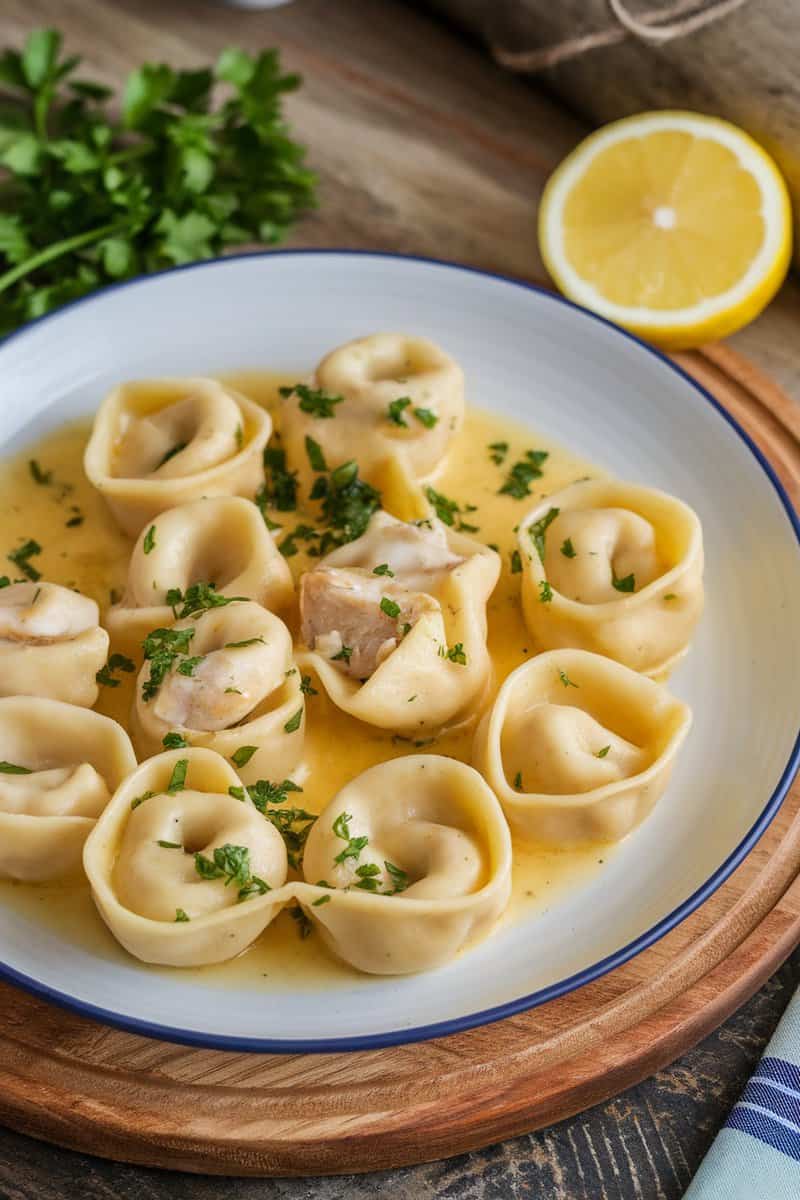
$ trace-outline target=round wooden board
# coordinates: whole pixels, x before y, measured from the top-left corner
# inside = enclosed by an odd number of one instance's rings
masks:
[[[372,1170],[433,1160],[481,1146],[552,1123],[611,1096],[662,1067],[717,1026],[767,979],[800,940],[800,787],[796,784],[759,844],[729,880],[699,910],[648,951],[590,985],[520,1016],[449,1038],[377,1051],[335,1055],[252,1055],[200,1050],[134,1036],[62,1011],[9,986],[0,986],[0,1121],[36,1137],[115,1159],[173,1169],[233,1175],[308,1175]],[[797,505],[800,496],[800,420],[789,399],[726,347],[677,357],[740,420],[767,454]]]

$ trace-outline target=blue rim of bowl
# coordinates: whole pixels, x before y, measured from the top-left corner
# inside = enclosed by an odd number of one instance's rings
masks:
[[[377,1034],[350,1037],[282,1039],[217,1035],[178,1028],[119,1014],[66,994],[0,962],[0,978],[69,1011],[136,1034],[198,1047],[239,1052],[272,1053],[324,1053],[369,1050],[445,1037],[517,1015],[593,982],[652,946],[691,914],[723,884],[755,846],[779,810],[800,765],[800,728],[789,759],[761,814],[737,846],[701,886],[671,912],[619,950],[564,979],[513,1001],[445,1021]],[[761,467],[779,497],[800,549],[800,520],[777,473],[751,437],[710,392],[662,352],[611,321],[541,286],[499,273],[431,257],[371,250],[297,248],[236,254],[187,264],[105,287],[34,320],[0,341],[0,356],[7,343],[27,336],[34,328],[82,305],[101,302],[105,295],[126,288],[144,286],[152,279],[251,259],[264,261],[274,257],[329,256],[359,257],[425,264],[488,278],[535,293],[550,302],[570,308],[603,325],[636,345],[682,379],[711,405],[739,436]]]

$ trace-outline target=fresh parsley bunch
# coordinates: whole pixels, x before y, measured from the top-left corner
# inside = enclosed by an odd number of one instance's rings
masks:
[[[53,29],[31,33],[21,53],[9,48],[0,54],[0,333],[6,333],[24,322],[111,281],[212,256],[233,245],[256,242],[275,244],[300,212],[315,204],[315,177],[304,165],[304,149],[291,138],[282,116],[283,95],[299,87],[299,76],[282,74],[277,50],[270,49],[253,56],[234,48],[225,49],[213,69],[177,70],[163,64],[145,64],[129,76],[121,98],[122,121],[107,114],[111,89],[75,75],[81,59],[61,56],[61,35]]]

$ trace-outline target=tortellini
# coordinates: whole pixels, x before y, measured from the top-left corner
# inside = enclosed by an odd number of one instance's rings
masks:
[[[109,644],[108,634],[99,625],[99,606],[92,600],[66,587],[43,581],[15,583],[0,589],[0,696],[35,695],[90,708],[97,700],[98,688],[95,676],[105,663]]]
[[[240,801],[229,789],[243,790],[236,772],[218,755],[204,748],[171,751],[145,761],[119,788],[85,844],[84,864],[97,908],[114,936],[132,954],[145,962],[173,966],[197,966],[224,961],[241,952],[266,928],[286,898],[281,889],[288,871],[285,843],[273,825],[256,809],[245,792]]]
[[[81,707],[39,697],[21,696],[0,699],[0,877],[32,882],[47,881],[71,874],[79,869],[84,841],[118,785],[137,765],[128,735],[111,719]]]
[[[300,659],[312,667],[334,704],[366,723],[401,733],[420,733],[462,720],[480,699],[488,684],[491,666],[486,644],[486,604],[499,576],[499,557],[494,551],[432,519],[407,526],[384,512],[377,512],[362,537],[332,552],[300,580],[300,601],[303,639],[311,652]]]
[[[307,453],[307,438],[319,444],[329,470],[357,456],[362,477],[382,487],[384,472],[393,460],[401,460],[410,478],[429,476],[444,459],[450,442],[462,426],[464,415],[464,375],[457,363],[433,343],[423,338],[396,333],[380,333],[354,340],[333,350],[321,360],[308,384],[300,384],[282,402],[280,422],[283,443],[290,466],[297,471],[306,487],[310,487],[314,469]]]
[[[484,716],[475,738],[473,761],[498,797],[515,832],[542,844],[565,847],[593,841],[616,841],[631,831],[649,812],[665,790],[678,750],[691,727],[691,711],[658,683],[609,659],[586,651],[566,649],[542,653],[514,670],[503,683],[491,711]]]
[[[90,482],[102,493],[123,532],[136,537],[147,523],[162,512],[197,498],[225,495],[253,496],[263,479],[263,453],[272,429],[271,417],[258,405],[213,379],[189,378],[132,382],[118,386],[99,408],[83,461]]]
[[[511,845],[508,829],[496,799],[477,772],[456,760],[434,755],[414,755],[375,765],[347,784],[328,805],[312,829],[306,845],[303,868],[308,885],[297,885],[296,895],[307,916],[317,925],[327,945],[337,956],[362,971],[377,974],[402,974],[436,967],[451,958],[467,944],[487,934],[508,903],[511,884]]]
[[[176,612],[191,604],[191,589],[210,581],[218,595],[251,599],[267,608],[280,611],[290,603],[294,592],[290,569],[274,543],[255,504],[238,496],[197,500],[166,511],[141,532],[131,556],[125,592],[120,602],[108,610],[105,620],[115,644],[129,653],[138,650],[144,637],[151,630],[174,621]]]
[[[305,733],[304,702],[300,675],[293,662],[291,634],[280,618],[253,602],[231,602],[152,633],[145,642],[146,660],[139,674],[131,717],[133,740],[140,757],[158,754],[170,732],[192,745],[209,747],[235,764],[242,778],[247,783],[262,778],[279,780],[289,775],[301,760]]]
[[[609,479],[579,482],[545,499],[526,516],[519,529],[519,548],[523,564],[522,601],[527,626],[542,648],[576,647],[604,654],[640,672],[659,677],[668,673],[685,653],[703,607],[703,548],[700,521],[687,505],[664,493]]]

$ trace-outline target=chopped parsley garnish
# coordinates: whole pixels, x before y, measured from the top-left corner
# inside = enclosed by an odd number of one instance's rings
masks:
[[[673,593],[668,593],[663,596],[663,601],[672,601],[678,599],[677,594]],[[2,582],[0,579],[0,586],[2,586]]]
[[[85,519],[82,514],[77,514],[69,518],[65,523],[65,527],[70,528],[79,527],[84,523]]]
[[[280,785],[263,779],[245,787],[231,787],[228,792],[236,798],[242,800],[247,796],[258,810],[275,826],[285,843],[289,865],[297,870],[300,866],[307,838],[317,816],[303,808],[287,807],[275,807],[286,803],[289,792],[301,792],[302,788],[287,778]]]
[[[186,748],[189,744],[183,735],[175,731],[171,731],[166,734],[162,740],[162,745],[164,749],[175,749]]]
[[[349,663],[353,652],[353,648],[345,645],[343,645],[339,651],[334,655],[332,657],[331,661],[342,660]]]
[[[174,920],[176,923],[181,922],[189,922],[190,919],[186,912],[181,908],[176,908],[175,912],[176,914]]]
[[[411,398],[406,396],[395,399],[388,404],[388,419],[397,426],[408,427],[408,423],[404,415],[404,410],[408,408],[412,403]]]
[[[9,576],[5,575],[0,577],[0,589],[7,587],[11,585],[11,581]]]
[[[522,499],[530,494],[530,483],[534,480],[540,478],[543,473],[541,469],[542,465],[549,456],[549,452],[538,450],[527,450],[524,458],[513,465],[510,470],[506,481],[499,490],[499,494],[507,494],[516,499]]]
[[[298,553],[299,549],[296,543],[298,539],[302,541],[314,541],[319,539],[320,535],[319,531],[311,525],[303,524],[299,524],[278,543],[278,548],[285,558],[292,557]]]
[[[142,794],[131,801],[131,810],[134,810],[147,800],[153,797],[155,793],[151,791],[147,791]]]
[[[184,593],[178,588],[172,588],[167,591],[165,599],[167,604],[172,608],[176,619],[184,619],[195,616],[210,609],[227,606],[232,603],[243,602],[249,598],[242,596],[229,597],[218,592],[214,584],[205,582],[197,582],[189,586]]]
[[[392,863],[385,860],[384,867],[394,886],[394,893],[403,892],[409,885],[409,881],[407,873]]]
[[[359,477],[357,463],[353,460],[336,467],[328,476],[319,475],[310,494],[312,500],[321,500],[322,523],[326,526],[314,551],[315,555],[324,555],[331,549],[357,539],[364,533],[374,512],[381,507],[381,493]]]
[[[578,688],[579,686],[570,679],[565,671],[560,668],[558,672],[560,681],[565,688],[571,687]]]
[[[447,652],[445,656],[449,661],[459,665],[467,666],[467,657],[464,651],[462,642],[458,642],[451,648]]]
[[[197,851],[194,856],[196,873],[204,880],[223,879],[226,887],[233,883],[238,886],[237,902],[243,902],[257,895],[263,895],[272,889],[263,879],[251,874],[249,852],[248,847],[228,843],[214,849],[212,859]]]
[[[188,759],[180,759],[175,764],[166,790],[168,794],[173,794],[184,789],[188,768]]]
[[[633,593],[635,590],[635,578],[633,572],[622,578],[617,578],[612,569],[612,585],[618,591],[624,593]]]
[[[341,812],[333,822],[332,830],[336,837],[346,842],[346,847],[333,858],[335,863],[342,863],[351,858],[357,861],[360,856],[361,852],[368,843],[368,837],[364,835],[357,837],[351,836],[349,823],[353,816],[345,812]]]
[[[257,751],[259,747],[246,745],[238,748],[231,756],[231,761],[238,767],[242,767],[246,765]]]
[[[385,596],[381,598],[380,605],[381,611],[390,618],[395,619],[399,616],[401,610],[399,604]]]
[[[244,442],[244,431],[241,423],[237,425],[235,433],[235,441],[236,439],[237,450],[241,450]]]
[[[541,580],[539,583],[539,600],[543,603],[550,603],[553,598],[553,592],[550,583],[546,580]]]
[[[261,636],[256,636],[248,639],[236,642],[226,643],[224,647],[225,649],[234,648],[245,648],[257,644],[265,645],[265,639]]]
[[[22,573],[28,579],[35,582],[41,579],[41,574],[28,560],[42,552],[41,546],[33,539],[28,539],[19,547],[9,553],[7,557]]]
[[[463,514],[476,511],[476,506],[469,504],[463,505],[439,492],[431,486],[426,486],[425,491],[426,498],[433,507],[439,520],[449,527],[454,527],[458,532],[471,533],[478,532],[478,526],[466,523],[463,519]]]
[[[490,452],[490,459],[496,465],[502,465],[509,450],[509,443],[504,441],[500,441],[489,444],[488,448]]]
[[[265,482],[255,497],[255,502],[264,514],[265,508],[270,505],[281,512],[295,511],[297,507],[297,473],[287,470],[285,452],[280,447],[266,447],[263,453],[263,462],[265,474]]]
[[[437,424],[439,419],[438,415],[431,410],[423,407],[415,407],[413,411],[415,418],[426,428],[431,429]]]
[[[188,443],[186,442],[182,442],[174,445],[167,451],[157,465],[156,470],[159,469],[187,447]]]
[[[300,938],[304,940],[312,933],[313,929],[311,922],[304,912],[300,905],[294,905],[286,910],[297,925]]]
[[[303,709],[302,707],[284,724],[284,731],[287,733],[292,733],[298,730],[301,724],[303,715]]]
[[[143,551],[145,555],[150,554],[155,547],[156,543],[156,525],[151,525],[144,537],[143,544]]]
[[[119,686],[120,680],[114,677],[114,673],[118,671],[130,673],[135,671],[135,664],[132,660],[121,654],[115,653],[110,656],[108,661],[96,674],[95,678],[97,683],[101,685],[114,688]]]
[[[31,476],[37,485],[48,485],[52,480],[53,474],[52,470],[48,471],[44,471],[36,459],[31,459],[28,464]]]
[[[243,694],[241,690],[234,687],[226,687],[223,694],[234,694],[241,695]]]
[[[312,469],[317,472],[323,472],[327,471],[327,465],[322,448],[319,443],[309,436],[305,436],[305,443],[306,452]]]
[[[156,695],[165,677],[178,657],[185,654],[196,630],[189,628],[180,630],[174,629],[159,628],[148,634],[143,643],[144,657],[149,663],[149,677],[144,683],[142,691],[142,699],[147,702]]]
[[[362,864],[356,868],[355,874],[359,878],[355,887],[373,892],[378,890],[380,873],[380,867],[376,864]]]
[[[541,518],[528,527],[528,533],[539,555],[540,560],[544,563],[545,553],[545,536],[549,525],[556,519],[561,509],[553,507]]]
[[[560,549],[562,555],[569,559],[576,557],[576,553],[571,538],[567,537],[563,542]]]
[[[184,658],[178,663],[177,669],[178,673],[184,676],[192,677],[197,667],[203,660],[205,656],[195,656]]]
[[[281,397],[288,398],[294,395],[298,397],[300,410],[320,419],[327,419],[335,417],[335,407],[344,401],[344,397],[326,392],[322,389],[314,389],[305,384],[299,383],[289,387],[281,387],[279,390]]]
[[[24,775],[33,773],[31,769],[5,761],[0,761],[0,773],[5,774]]]
[[[518,550],[514,549],[510,555],[510,570],[511,574],[522,573],[522,563],[520,554]]]
[[[303,694],[312,696],[313,695],[319,695],[318,690],[313,687],[311,680],[311,675],[303,674],[301,678],[300,690]]]
[[[326,903],[330,902],[331,898],[329,894],[324,894],[314,901],[312,902],[312,906],[317,907],[324,905]]]
[[[374,568],[372,573],[377,576],[383,576],[394,577],[394,573],[390,568],[388,564],[384,563]]]
[[[599,750],[595,755],[597,758],[601,759],[605,758],[608,754],[610,750],[610,745],[606,745],[606,746]]]
[[[523,785],[522,774],[519,770],[515,776],[513,785],[515,789],[519,791],[523,790]]]
[[[183,849],[182,843],[177,843],[165,840],[159,839],[157,843],[161,848],[176,849]]]

